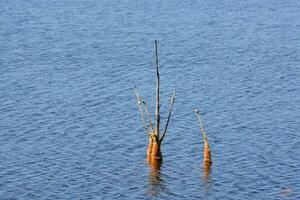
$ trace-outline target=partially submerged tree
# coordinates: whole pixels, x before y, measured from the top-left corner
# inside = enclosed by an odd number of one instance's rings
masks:
[[[149,112],[147,103],[143,99],[139,94],[135,88],[135,93],[144,128],[146,132],[149,137],[149,142],[147,152],[147,159],[152,168],[159,168],[162,161],[161,145],[167,131],[175,98],[175,89],[171,98],[168,117],[165,127],[161,136],[160,133],[160,105],[160,77],[158,59],[158,41],[155,40],[155,57],[156,75],[157,79],[156,82],[156,99],[155,120],[155,124],[152,123],[151,118],[150,112]]]
[[[209,171],[210,169],[210,167],[212,163],[210,147],[208,141],[206,133],[204,129],[202,120],[200,114],[200,112],[197,108],[195,111],[199,122],[200,124],[200,129],[203,137],[204,145],[204,149],[203,162],[203,166],[205,171]]]

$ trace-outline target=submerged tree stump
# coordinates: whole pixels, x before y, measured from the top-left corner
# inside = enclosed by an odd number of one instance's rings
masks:
[[[203,167],[205,172],[209,172],[212,164],[211,153],[210,148],[207,137],[206,133],[204,129],[202,120],[200,115],[200,111],[196,109],[195,111],[198,118],[198,120],[200,124],[200,128],[202,135],[204,143],[203,161]]]
[[[162,162],[162,158],[161,145],[167,131],[175,98],[176,91],[174,90],[173,94],[171,98],[168,117],[166,124],[161,137],[160,136],[160,99],[160,77],[158,59],[158,42],[159,41],[155,40],[155,55],[156,77],[156,91],[155,122],[155,126],[153,125],[147,103],[142,98],[139,94],[135,88],[135,93],[144,128],[146,132],[149,137],[149,142],[147,152],[147,159],[151,167],[159,169],[160,165]],[[145,123],[147,119],[148,123]]]

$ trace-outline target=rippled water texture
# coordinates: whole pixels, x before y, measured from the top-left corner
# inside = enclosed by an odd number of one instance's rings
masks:
[[[99,1],[68,1],[64,0],[42,1],[0,0],[0,9],[0,199],[184,199],[300,199],[300,113],[300,0],[236,1],[225,0],[207,1],[186,0],[160,1],[107,0]],[[166,121],[168,104],[173,88],[177,88],[177,96],[170,125],[162,147],[164,158],[160,171],[154,171],[149,168],[145,159],[148,139],[144,132],[132,88],[137,87],[142,95],[150,104],[152,115],[154,111],[155,71],[153,64],[154,39],[160,40],[159,50],[161,73],[162,122]],[[208,176],[202,170],[203,144],[195,114],[195,107],[201,110],[212,151],[213,166]]]

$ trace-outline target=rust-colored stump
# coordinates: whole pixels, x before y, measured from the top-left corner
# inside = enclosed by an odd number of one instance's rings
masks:
[[[149,137],[149,142],[147,152],[147,159],[149,164],[151,168],[160,170],[159,169],[162,162],[162,155],[161,150],[160,143],[157,136],[156,136],[155,132],[153,133],[151,133]]]
[[[203,160],[203,168],[206,175],[209,175],[212,163],[211,154],[211,152],[207,137],[205,130],[204,130],[202,121],[200,115],[200,111],[196,109],[195,111],[198,118],[200,124],[200,128],[203,138],[204,143]]]

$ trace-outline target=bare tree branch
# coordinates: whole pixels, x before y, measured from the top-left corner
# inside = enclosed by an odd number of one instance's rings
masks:
[[[159,137],[160,118],[160,102],[160,77],[159,72],[158,55],[158,42],[159,41],[155,40],[155,56],[156,72],[157,77],[156,88],[156,109],[155,113],[156,119],[156,135]]]
[[[200,129],[203,137],[203,141],[206,141],[207,140],[206,131],[205,133],[204,128],[202,120],[200,114],[200,112],[197,108],[195,111],[199,122],[200,124]]]
[[[142,108],[142,104],[141,100],[142,101],[140,96],[137,90],[135,88],[134,90],[137,101],[138,106],[141,116],[144,128],[145,129],[147,134],[149,135],[149,131],[146,125],[145,119],[144,117],[144,113]]]
[[[170,104],[168,117],[165,127],[163,134],[160,140],[159,139],[160,144],[163,140],[167,131],[168,125],[169,125],[169,121],[170,119],[173,106],[173,105],[175,101],[176,90],[175,89],[171,98]]]
[[[147,102],[143,100],[142,102],[144,106],[145,111],[149,122],[149,124],[152,130],[152,132],[154,132],[154,128],[151,120],[151,116],[149,112]]]

